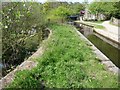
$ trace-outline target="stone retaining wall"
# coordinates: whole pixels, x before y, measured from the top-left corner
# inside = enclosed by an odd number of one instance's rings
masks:
[[[120,26],[120,19],[115,19],[117,18],[112,17],[110,21],[111,23],[118,26],[119,24]]]

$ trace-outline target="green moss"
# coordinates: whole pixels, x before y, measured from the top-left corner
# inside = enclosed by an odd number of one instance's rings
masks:
[[[15,78],[13,82],[7,87],[12,88],[18,88],[16,87],[25,88],[41,88],[45,87],[52,88],[96,88],[107,87],[111,88],[113,87],[117,87],[117,75],[115,75],[112,73],[106,70],[105,69],[104,65],[103,65],[97,60],[90,47],[91,46],[87,46],[86,42],[80,39],[80,38],[74,29],[76,29],[74,27],[67,25],[52,24],[48,27],[52,30],[52,34],[51,38],[43,45],[47,48],[42,56],[36,60],[39,62],[38,66],[30,71],[25,70],[17,73]]]

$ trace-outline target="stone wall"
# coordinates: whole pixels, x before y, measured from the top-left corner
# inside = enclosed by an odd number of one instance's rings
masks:
[[[85,32],[83,32],[85,36],[87,36],[93,34],[93,27],[87,26],[84,25],[83,27],[83,31]]]
[[[111,23],[118,26],[119,24],[120,26],[120,19],[115,19],[117,18],[112,17],[110,21]]]

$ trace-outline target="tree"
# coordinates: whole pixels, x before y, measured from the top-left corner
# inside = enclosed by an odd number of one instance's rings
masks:
[[[115,2],[114,7],[115,8],[113,12],[113,17],[120,19],[120,9],[119,4],[120,6],[120,0],[119,2]]]
[[[39,42],[42,38],[42,31],[45,25],[45,21],[44,16],[42,10],[42,5],[38,3],[28,2],[10,2],[6,4],[3,4],[2,13],[2,47],[2,59],[4,66],[8,65],[7,68],[7,69],[11,67],[12,66],[16,66],[16,65],[21,63],[27,56],[31,54],[31,51],[35,51],[35,50],[39,44]],[[36,39],[33,39],[34,38]],[[34,40],[31,40],[32,39]]]
[[[97,15],[97,19],[98,18],[98,14],[103,14],[108,18],[106,19],[110,19],[111,16],[113,16],[113,11],[114,13],[115,7],[114,6],[115,2],[105,2],[101,0],[101,2],[95,2],[91,3],[88,7],[91,12],[92,13]]]
[[[72,14],[79,14],[81,10],[84,10],[85,8],[84,4],[82,4],[78,2],[74,3],[69,4],[69,8],[70,8]]]
[[[59,7],[51,10],[48,16],[49,19],[55,21],[57,21],[58,23],[59,20],[63,23],[65,19],[66,19],[69,14],[70,16],[70,12],[69,8],[67,8],[63,6],[59,6]]]

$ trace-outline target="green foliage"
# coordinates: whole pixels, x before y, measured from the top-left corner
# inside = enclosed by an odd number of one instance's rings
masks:
[[[67,16],[75,14],[79,14],[80,12],[80,10],[84,10],[84,5],[80,3],[75,3],[61,2],[47,2],[43,4],[43,10],[46,15],[46,18],[49,20],[56,22],[64,22],[67,18]]]
[[[70,13],[68,9],[62,6],[59,6],[56,10],[55,15],[63,17],[69,15],[69,13]]]
[[[17,76],[14,78],[20,83],[22,84],[20,85],[16,82],[13,83],[15,84],[12,84],[10,88],[15,88],[15,86],[19,86],[16,88],[21,88],[26,89],[31,88],[37,88],[37,87],[39,84],[39,80],[34,79],[34,76],[31,75],[33,74],[29,71],[25,70],[16,74]],[[24,81],[27,81],[23,83],[22,83],[24,79]],[[22,78],[19,78],[20,77]],[[37,84],[36,85],[36,83],[37,83]],[[24,87],[25,88],[23,88],[23,87]]]
[[[59,24],[61,25],[56,24],[52,24],[48,27],[52,30],[52,34],[51,38],[43,45],[46,47],[46,50],[42,56],[42,57],[37,59],[38,63],[38,66],[30,71],[25,70],[17,73],[15,79],[8,87],[9,88],[19,88],[17,87],[24,88],[69,88],[101,88],[99,87],[108,88],[117,87],[117,76],[107,71],[105,71],[104,66],[99,62],[97,60],[93,54],[90,48],[85,44],[87,43],[80,39],[78,35],[72,26],[65,25]]]
[[[45,24],[45,21],[42,10],[42,6],[40,4],[31,2],[12,2],[4,4],[3,2],[2,15],[2,47],[2,59],[3,63],[7,65],[6,69],[10,68],[12,65],[16,66],[16,65],[21,63],[24,59],[26,57],[36,50],[37,47],[42,39],[42,34],[41,34]],[[39,35],[41,37],[35,37]],[[29,39],[31,39],[32,37],[33,41]],[[32,43],[32,44],[29,43],[33,42]],[[3,71],[5,71],[4,69]],[[31,42],[28,42],[29,41]]]
[[[119,8],[119,4],[120,6],[119,2],[105,2],[101,0],[101,2],[95,2],[91,3],[88,7],[91,13],[96,14],[100,13],[106,15],[106,16],[108,19],[112,17],[110,16],[113,16],[119,18],[119,14],[120,16],[119,11],[120,11]]]
[[[96,14],[97,11],[96,8],[97,10],[96,6],[97,2],[92,2],[94,3],[91,3],[88,7],[91,12],[91,13]]]
[[[70,10],[67,8],[63,6],[59,6],[58,8],[52,9],[48,15],[48,17],[47,18],[51,20],[56,20],[54,21],[60,22],[58,21],[64,22],[64,20],[68,17],[66,16],[70,15]]]
[[[115,8],[113,12],[113,16],[116,18],[120,19],[120,9],[119,4],[120,6],[120,0],[118,3],[117,1],[114,5]]]
[[[70,7],[71,14],[80,14],[80,11],[85,9],[85,5],[77,2],[78,3],[73,3],[69,4],[69,9]]]

